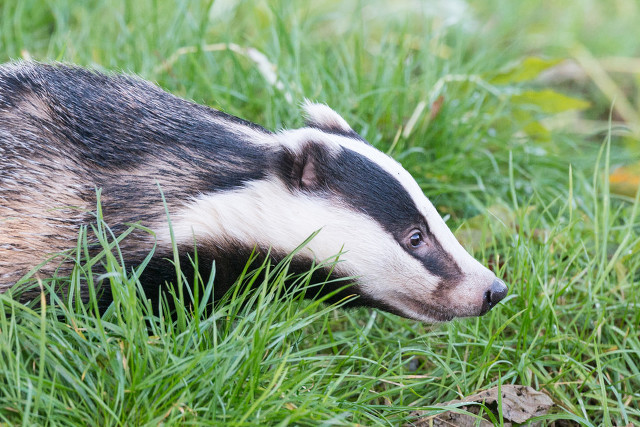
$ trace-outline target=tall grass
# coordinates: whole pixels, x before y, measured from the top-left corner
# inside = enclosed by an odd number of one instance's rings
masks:
[[[443,2],[325,2],[309,5],[286,2],[143,0],[134,2],[95,0],[81,5],[74,1],[11,0],[0,3],[0,50],[3,60],[30,57],[39,60],[62,60],[100,68],[137,73],[180,95],[276,129],[301,125],[298,103],[305,97],[328,103],[367,139],[402,162],[478,258],[490,266],[511,286],[508,298],[485,317],[431,327],[371,309],[350,310],[305,300],[283,290],[288,264],[251,266],[240,282],[258,281],[255,269],[269,272],[268,278],[210,310],[204,309],[213,283],[202,277],[203,293],[195,307],[180,306],[180,290],[176,288],[178,316],[158,316],[155,303],[141,298],[136,266],[123,265],[107,224],[84,230],[77,243],[78,268],[66,282],[73,290],[66,298],[49,291],[61,283],[41,282],[44,291],[38,305],[17,303],[11,294],[0,295],[0,423],[30,425],[255,424],[399,424],[415,421],[413,410],[438,411],[432,406],[499,384],[525,384],[548,393],[556,404],[552,415],[588,425],[640,425],[640,286],[640,228],[638,199],[611,194],[607,180],[609,167],[638,158],[638,151],[609,134],[577,135],[552,132],[547,140],[526,135],[520,116],[535,105],[515,108],[508,95],[522,87],[518,82],[495,88],[488,82],[511,61],[533,53],[564,57],[578,40],[598,54],[610,47],[610,54],[629,55],[638,51],[638,10],[631,1],[620,1],[605,11],[586,0],[532,10],[528,3],[491,0],[454,12]],[[88,271],[96,262],[108,267],[102,283],[113,291],[114,303],[103,315],[97,314],[95,296],[82,305],[75,294],[81,283],[95,281]],[[256,48],[276,66],[278,84],[268,81],[245,49]],[[85,259],[86,235],[98,234],[105,250],[99,260]],[[557,28],[546,16],[561,16],[567,27]],[[219,43],[235,43],[241,50],[218,49]],[[423,101],[425,108],[410,127],[410,119]],[[442,107],[435,115],[432,105],[442,95]],[[302,275],[296,283],[306,287],[309,275]],[[568,86],[588,97],[592,90]],[[598,29],[598,38],[588,31],[587,24]],[[594,108],[609,109],[596,98]]]

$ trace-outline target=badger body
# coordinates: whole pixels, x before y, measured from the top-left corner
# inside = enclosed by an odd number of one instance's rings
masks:
[[[292,264],[299,271],[327,263],[320,277],[352,278],[353,285],[335,296],[357,295],[352,304],[377,307],[407,317],[430,322],[484,314],[507,294],[506,286],[462,248],[415,181],[401,165],[366,142],[335,112],[325,105],[306,103],[307,126],[299,129],[271,132],[258,125],[176,97],[147,82],[132,76],[112,75],[61,64],[14,63],[0,67],[0,293],[7,290],[38,265],[40,277],[69,274],[73,263],[59,259],[42,264],[50,255],[74,249],[80,227],[94,223],[98,188],[104,221],[118,234],[135,222],[154,232],[134,232],[119,244],[129,268],[143,261],[155,246],[155,252],[140,281],[149,295],[155,295],[166,282],[175,281],[175,267],[166,259],[173,259],[172,233],[183,266],[188,269],[195,245],[205,281],[214,260],[216,267],[214,286],[218,296],[231,286],[253,252],[279,260],[317,233],[293,258]],[[329,283],[317,293],[336,291]],[[341,254],[337,263],[326,262]]]

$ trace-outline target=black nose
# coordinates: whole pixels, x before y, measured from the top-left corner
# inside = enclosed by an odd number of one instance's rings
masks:
[[[483,315],[493,308],[496,305],[507,295],[508,289],[504,282],[498,279],[495,279],[490,288],[486,291],[484,295],[483,304],[480,315]]]

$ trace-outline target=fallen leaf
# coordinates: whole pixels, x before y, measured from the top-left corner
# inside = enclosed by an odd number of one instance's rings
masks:
[[[443,95],[440,95],[432,104],[430,110],[430,115],[429,119],[432,120],[436,118],[440,111],[445,99]]]
[[[634,197],[640,186],[640,162],[633,164],[620,167],[616,169],[610,174],[609,179],[610,189],[612,193]]]
[[[510,426],[514,423],[519,424],[526,422],[532,418],[546,414],[553,405],[552,399],[545,394],[527,386],[517,385],[502,385],[500,390],[496,387],[476,393],[461,400],[454,400],[436,406],[444,406],[470,402],[482,404],[494,414],[495,418],[499,419],[497,404],[501,400],[503,420],[505,426]],[[469,427],[479,425],[483,427],[493,425],[489,419],[480,420],[472,415],[448,411],[435,415],[425,416],[425,411],[416,411],[411,414],[416,416],[416,420],[410,425],[417,426],[452,426]],[[460,406],[458,407],[477,416],[484,407],[476,405]],[[499,399],[499,392],[501,392],[501,399]]]

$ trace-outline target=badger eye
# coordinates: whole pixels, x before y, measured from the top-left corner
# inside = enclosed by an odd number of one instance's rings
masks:
[[[416,231],[411,236],[409,240],[410,245],[414,248],[416,248],[420,246],[423,242],[422,232]]]

